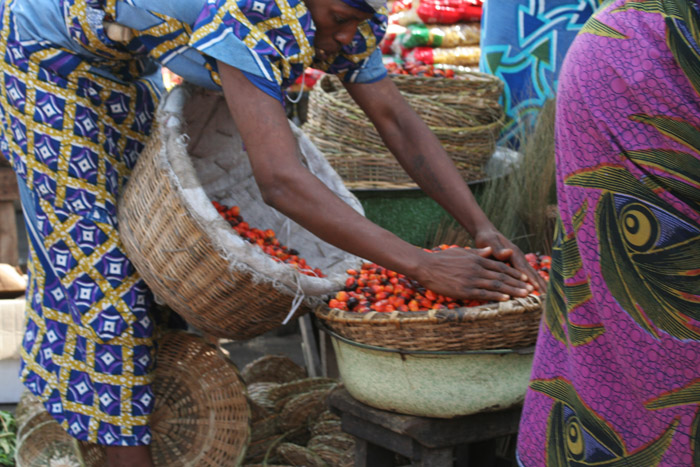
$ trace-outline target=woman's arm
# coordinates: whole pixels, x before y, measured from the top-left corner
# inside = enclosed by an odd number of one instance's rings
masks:
[[[374,224],[356,212],[336,196],[300,163],[297,145],[282,107],[279,102],[254,86],[240,71],[220,62],[219,71],[225,96],[231,113],[246,146],[254,176],[266,203],[275,208],[324,240],[351,253],[413,278],[437,292],[457,298],[471,298],[502,301],[510,296],[524,296],[528,292],[519,272],[498,261],[485,259],[491,252],[489,248],[471,251],[454,249],[438,253],[427,253]]]
[[[530,282],[544,291],[545,286],[543,280],[531,267],[520,250],[497,231],[478,205],[473,195],[436,137],[403,97],[390,79],[386,77],[380,81],[369,84],[345,84],[347,90],[372,121],[388,147],[406,171],[425,193],[436,201],[464,227],[473,237],[478,247],[491,247],[495,257],[501,260],[509,259],[517,269],[527,275]]]

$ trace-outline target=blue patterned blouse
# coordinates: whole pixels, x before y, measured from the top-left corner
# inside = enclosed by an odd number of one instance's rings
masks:
[[[194,84],[213,89],[221,87],[217,69],[217,60],[238,68],[259,88],[276,98],[281,98],[282,90],[289,86],[310,66],[338,75],[346,81],[362,83],[377,81],[386,75],[377,46],[386,30],[386,12],[377,13],[372,18],[361,24],[352,43],[324,62],[315,60],[314,38],[315,27],[309,11],[301,0],[34,0],[14,3],[14,13],[21,30],[32,39],[52,42],[90,59],[91,64],[102,73],[124,80],[153,71],[153,59]],[[130,29],[131,39],[122,43],[112,41],[106,34],[104,23],[115,22]],[[141,65],[134,65],[134,58],[141,59]]]

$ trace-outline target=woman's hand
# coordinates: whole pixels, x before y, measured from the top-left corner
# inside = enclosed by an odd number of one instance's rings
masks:
[[[484,248],[470,249],[452,248],[432,253],[424,252],[425,256],[422,261],[420,270],[416,273],[416,280],[425,287],[440,294],[454,298],[465,299],[474,299],[484,301],[504,301],[514,297],[525,297],[533,290],[533,286],[525,282],[525,277],[523,273],[501,261],[489,259],[493,252],[491,246]]]
[[[475,235],[475,245],[479,248],[491,248],[492,252],[492,256],[502,262],[509,261],[516,270],[520,272],[520,279],[527,281],[540,291],[546,290],[546,284],[540,275],[532,268],[522,252],[519,248],[503,236],[499,231],[492,227],[480,230]]]

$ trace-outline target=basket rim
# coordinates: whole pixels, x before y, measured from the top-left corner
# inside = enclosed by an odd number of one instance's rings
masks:
[[[327,333],[333,338],[353,346],[368,350],[391,353],[398,353],[404,355],[434,355],[439,356],[462,355],[497,355],[514,353],[521,355],[534,353],[535,345],[525,347],[513,348],[452,351],[454,350],[404,350],[364,343],[356,341],[341,335],[327,327],[324,323],[317,319],[317,324],[321,330]]]
[[[529,295],[523,298],[514,298],[507,301],[489,303],[473,307],[466,307],[451,309],[434,309],[426,311],[404,312],[396,310],[391,312],[381,312],[373,311],[362,313],[341,310],[336,308],[331,308],[325,303],[318,305],[313,311],[314,315],[322,321],[344,324],[380,325],[393,324],[409,325],[415,324],[476,321],[482,319],[491,319],[497,316],[517,315],[541,309],[545,296]]]

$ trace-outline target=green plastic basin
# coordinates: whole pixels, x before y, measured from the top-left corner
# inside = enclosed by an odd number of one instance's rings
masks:
[[[389,349],[361,344],[344,338],[327,330],[331,336],[341,378],[349,393],[359,401],[373,407],[398,413],[427,417],[450,418],[481,412],[502,410],[522,403],[528,386],[533,357],[533,349],[484,351],[480,352],[425,352],[403,353]]]

